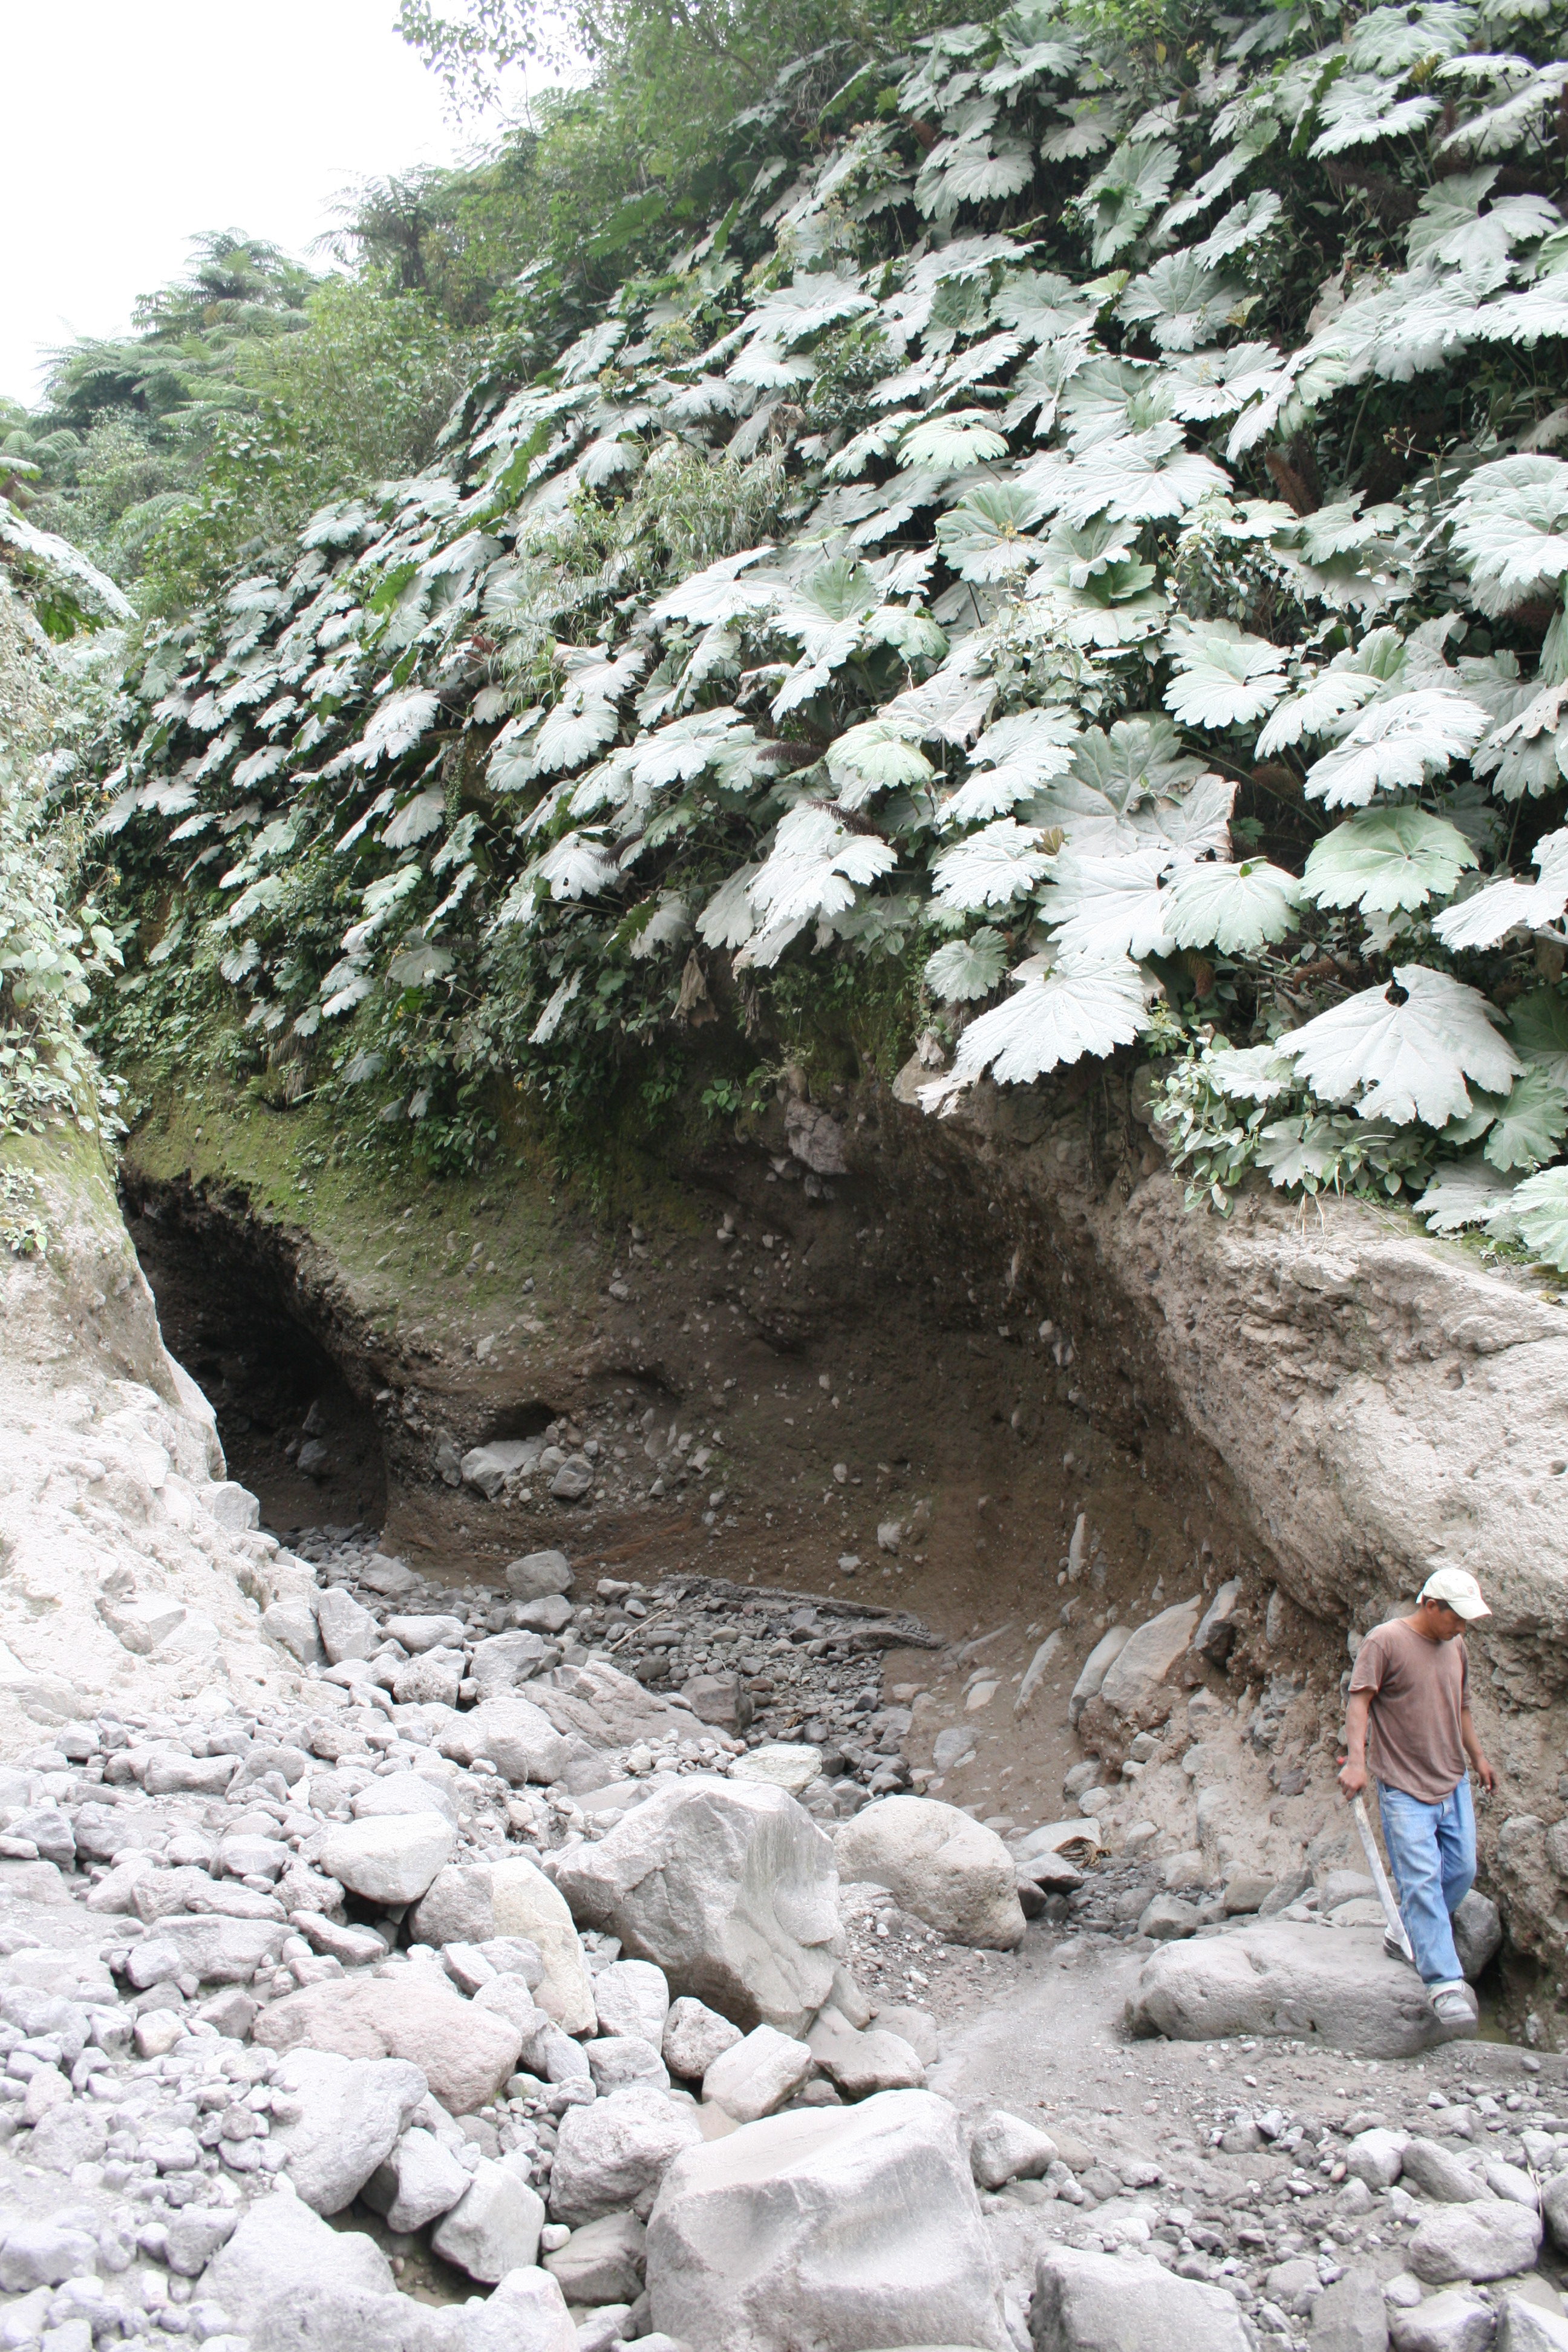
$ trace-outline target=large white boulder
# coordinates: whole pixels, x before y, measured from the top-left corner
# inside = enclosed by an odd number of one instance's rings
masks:
[[[433,1805],[429,1811],[372,1816],[333,1825],[324,1839],[319,1857],[319,1869],[353,1892],[376,1903],[396,1905],[416,1902],[449,1859],[456,1841],[452,1824]]]
[[[248,2205],[226,2243],[216,2253],[202,2278],[202,2299],[221,2306],[237,2329],[258,2345],[268,2342],[265,2318],[269,2306],[299,2288],[320,2294],[337,2291],[394,2296],[395,2284],[387,2259],[363,2231],[333,2230],[294,2193],[284,2188]]]
[[[1023,1937],[1026,1923],[1016,1890],[1016,1865],[999,1837],[957,1808],[926,1798],[894,1795],[867,1806],[837,1832],[835,1845],[839,1870],[845,1880],[868,1881],[889,1889],[902,1907],[932,1927],[949,1942],[994,1948],[1013,1948]]]
[[[416,2065],[395,2059],[353,2059],[314,2049],[300,2049],[287,2056],[273,2080],[270,2149],[278,2152],[299,2197],[316,2212],[329,2216],[348,2206],[391,2152],[415,2109],[426,2095],[426,2078]]]
[[[670,2162],[702,2137],[695,2111],[689,2104],[679,2105],[665,2093],[652,2088],[630,2087],[583,2105],[569,2106],[562,2116],[551,2180],[550,2210],[553,2219],[573,2227],[650,2200]]]
[[[535,1864],[521,1855],[510,1855],[491,1865],[490,1895],[494,1936],[526,1939],[537,1948],[544,1970],[541,1980],[533,1989],[535,2000],[568,2035],[592,2032],[597,2021],[592,1980],[566,1895]]]
[[[694,1995],[746,2028],[763,2021],[798,2036],[828,1996],[835,1970],[831,1945],[837,1932],[837,1876],[831,1843],[795,1801],[778,1789],[695,1775],[677,1780],[634,1809],[599,1843],[570,1850],[557,1869],[556,1881],[577,1922],[618,1937],[626,1953],[659,1966],[674,1993]]]
[[[523,2040],[518,2027],[504,2013],[464,2000],[434,1969],[410,1968],[389,1977],[353,1976],[325,1979],[268,2005],[254,2021],[255,2042],[285,2053],[303,2047],[360,2059],[399,2058],[422,2071],[435,2097],[449,2114],[470,2114],[493,2099],[516,2068]]]
[[[922,2090],[884,2093],[849,2109],[802,2109],[755,2123],[679,2157],[668,2172],[647,2227],[647,2273],[655,2327],[704,2352],[788,2352],[808,2343],[816,2352],[861,2352],[869,2346],[966,2346],[982,2352],[1010,2352],[997,2278],[958,2117],[949,2104]]]
[[[1166,1609],[1132,1632],[1106,1671],[1098,1697],[1102,1707],[1123,1723],[1143,1725],[1163,1720],[1174,1703],[1175,1693],[1166,1685],[1169,1674],[1190,1649],[1204,1606],[1199,1597]]]
[[[457,1719],[442,1735],[439,1744],[441,1754],[468,1768],[479,1759],[491,1762],[504,1780],[518,1787],[530,1780],[545,1785],[562,1780],[569,1759],[568,1743],[538,1706],[513,1691],[491,1697]]]
[[[389,2228],[398,2233],[412,2233],[452,2209],[465,2194],[470,2183],[468,2171],[431,2131],[416,2126],[408,2128],[361,2190],[364,2203],[385,2217]]]
[[[752,2123],[776,2111],[814,2072],[814,2054],[807,2043],[779,2032],[775,2028],[763,2023],[714,2060],[707,2070],[702,2085],[703,2103],[716,2105],[739,2124]]]
[[[1329,1933],[1316,1927],[1280,1923],[1163,1945],[1143,1967],[1125,2016],[1134,2035],[1161,2034],[1171,2040],[1202,2041],[1245,2036],[1306,2038],[1354,2054],[1381,2057],[1406,2056],[1427,2047],[1438,2032],[1422,1981],[1408,1967],[1385,1957],[1378,1931],[1355,1927]]]
[[[545,2210],[542,2200],[524,2179],[504,2162],[482,2158],[461,2200],[449,2210],[432,2235],[433,2251],[481,2284],[494,2285],[512,2271],[536,2264]]]
[[[1249,2338],[1232,2295],[1219,2288],[1174,2276],[1156,2262],[1053,2247],[1039,2256],[1030,2312],[1030,2331],[1035,2352],[1247,2352]]]
[[[600,1970],[593,1981],[599,2031],[602,2035],[637,2037],[651,2044],[657,2052],[660,2048],[670,2005],[668,1987],[661,1970],[648,1961],[633,1959],[617,1961]]]

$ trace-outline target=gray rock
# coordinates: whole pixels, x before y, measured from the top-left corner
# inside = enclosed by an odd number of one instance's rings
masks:
[[[480,1956],[502,1976],[519,1975],[531,1990],[537,1990],[543,1981],[545,1972],[543,1959],[538,1946],[525,1937],[510,1936],[491,1936],[479,1942]]]
[[[1015,2178],[1040,2179],[1059,2155],[1055,2142],[1034,2126],[1004,2110],[994,2110],[981,2118],[971,2129],[969,2143],[971,2168],[978,2187],[993,2191]]]
[[[634,2304],[644,2291],[646,2229],[631,2213],[616,2213],[575,2230],[564,2246],[544,2257],[544,2267],[557,2279],[570,2305],[592,2306],[618,2302]]]
[[[744,1688],[738,1675],[731,1673],[697,1675],[687,1681],[680,1689],[682,1701],[700,1721],[736,1737],[745,1730],[752,1719],[753,1708],[751,1695]]]
[[[1247,2036],[1308,2038],[1355,2054],[1388,2057],[1410,2054],[1427,2046],[1437,2031],[1423,1984],[1409,1968],[1384,1956],[1376,1931],[1349,1928],[1328,1935],[1316,1927],[1278,1923],[1165,1946],[1144,1964],[1126,2019],[1134,2034],[1162,2033],[1173,2040],[1212,2040]]]
[[[673,1993],[696,1995],[746,2026],[764,2021],[791,2034],[804,2029],[827,1997],[833,1979],[832,1943],[838,1930],[833,1846],[803,1809],[777,1788],[691,1775],[658,1791],[629,1813],[598,1843],[568,1850],[558,1865],[555,1881],[575,1920],[618,1937],[626,1953],[661,1967]]]
[[[374,1902],[389,1905],[415,1903],[422,1896],[450,1857],[455,1840],[452,1826],[443,1814],[433,1809],[427,1812],[368,1817],[329,1828],[319,1856],[320,1869],[352,1891]]]
[[[595,1477],[594,1465],[584,1454],[575,1454],[568,1458],[555,1473],[550,1483],[550,1494],[557,1500],[573,1502],[583,1499],[592,1489]]]
[[[232,2237],[239,2219],[238,2211],[231,2208],[191,2206],[171,2212],[167,2225],[167,2266],[178,2275],[194,2278],[201,2274],[216,2253]]]
[[[415,1657],[396,1670],[393,1685],[393,1697],[401,1705],[435,1706],[456,1708],[465,1669],[464,1654],[459,1650],[438,1646]]]
[[[1068,1698],[1068,1722],[1076,1727],[1087,1703],[1100,1694],[1107,1674],[1131,1636],[1131,1628],[1118,1624],[1110,1627],[1089,1654]]]
[[[138,1961],[144,1968],[151,1965],[154,1939],[159,1956],[159,1975],[146,1978],[148,1983],[188,1974],[204,1982],[247,1983],[263,1963],[275,1960],[289,1929],[286,1920],[245,1920],[215,1913],[198,1916],[167,1917],[160,1921],[157,1937],[133,1948],[128,1971],[133,1983],[138,1981]],[[173,1952],[174,1966],[161,1966],[162,1956]]]
[[[1464,1974],[1470,1982],[1476,1981],[1500,1949],[1503,1933],[1500,1909],[1490,1898],[1472,1887],[1451,1916],[1455,1943]]]
[[[1517,2293],[1503,2297],[1502,2315],[1496,2340],[1496,2352],[1568,2352],[1568,2320],[1544,2309]]]
[[[409,1916],[410,1938],[439,1948],[461,1942],[479,1947],[494,1937],[494,1924],[489,1864],[448,1864],[438,1872]]]
[[[512,2271],[478,2308],[467,2308],[454,2352],[579,2352],[579,2337],[558,2284],[543,2268],[531,2267]],[[653,2352],[645,2341],[638,2352]]]
[[[538,1633],[518,1629],[494,1635],[476,1644],[468,1669],[481,1702],[502,1695],[542,1671],[560,1654],[557,1649]]]
[[[6,2231],[0,2250],[0,2287],[9,2294],[25,2294],[37,2287],[56,2285],[70,2277],[96,2273],[100,2252],[91,2232],[47,2220],[17,2220]]]
[[[1369,2265],[1354,2264],[1318,2295],[1312,2316],[1310,2352],[1387,2352],[1388,2328],[1381,2280]]]
[[[1264,2289],[1265,2296],[1291,2316],[1310,2316],[1321,2286],[1317,2263],[1311,2257],[1296,2256],[1273,2265],[1267,2273]]]
[[[389,1617],[384,1627],[385,1637],[397,1643],[414,1657],[437,1649],[461,1647],[466,1629],[462,1619],[450,1613],[410,1614]]]
[[[1408,2135],[1373,2126],[1353,2136],[1343,2155],[1348,2172],[1372,2189],[1387,2188],[1399,2179],[1405,2150],[1409,2143]]]
[[[1200,1922],[1195,1907],[1169,1894],[1162,1894],[1152,1899],[1140,1916],[1137,1924],[1139,1934],[1154,1941],[1179,1940],[1194,1935]]]
[[[1440,2213],[1422,2221],[1405,2251],[1410,2270],[1427,2284],[1445,2284],[1462,2281],[1483,2282],[1516,2275],[1533,2267],[1542,2237],[1541,2218],[1510,2200],[1445,2205]]]
[[[342,1588],[329,1587],[318,1593],[315,1619],[324,1653],[332,1664],[368,1658],[380,1644],[383,1635],[374,1617]]]
[[[551,1635],[562,1633],[573,1619],[574,1612],[571,1604],[562,1594],[552,1594],[519,1605],[516,1612],[519,1627]]]
[[[552,1595],[570,1593],[575,1579],[565,1554],[556,1549],[542,1549],[509,1562],[504,1573],[508,1588],[515,1599],[527,1602]]]
[[[1241,1591],[1240,1580],[1231,1580],[1221,1585],[1202,1618],[1194,1635],[1192,1647],[1206,1663],[1221,1668],[1226,1664],[1237,1631],[1235,1616]]]
[[[432,1774],[412,1770],[402,1770],[377,1776],[352,1799],[352,1811],[356,1820],[437,1811],[456,1828],[458,1817],[457,1805],[448,1789]]]
[[[560,1887],[523,1854],[511,1853],[492,1865],[491,1883],[492,1906],[498,1937],[525,1939],[538,1948],[543,1973],[533,1988],[537,2000],[569,2034],[590,2032],[597,2022],[592,1984],[568,1900]]]
[[[1481,2199],[1485,2192],[1475,2170],[1461,2161],[1451,2149],[1426,2137],[1414,2137],[1405,2147],[1402,2158],[1402,2176],[1407,2187],[1413,2185],[1435,2200],[1445,2203],[1468,2204]]]
[[[700,2081],[714,2060],[742,2039],[740,2029],[703,2002],[688,1995],[672,2002],[661,2041],[661,2053],[671,2074],[686,2081]]]
[[[1388,2332],[1395,2352],[1489,2352],[1497,2326],[1497,2315],[1490,2306],[1465,2290],[1450,2288],[1411,2308],[1391,2308],[1388,2316]]]
[[[203,2299],[220,2305],[238,2329],[259,2345],[272,2345],[267,2329],[268,2308],[293,2292],[344,2292],[392,2296],[395,2284],[386,2258],[370,2237],[360,2231],[334,2231],[291,2191],[282,2188],[246,2207],[231,2237],[215,2256],[202,2280]]]
[[[542,2200],[517,2173],[503,2163],[482,2158],[465,2193],[433,2232],[433,2250],[481,2284],[494,2284],[512,2271],[536,2264],[545,2210]]]
[[[620,1960],[600,1970],[592,1981],[600,2034],[639,2037],[659,2051],[670,2009],[669,1990],[662,1971],[647,1960]]]
[[[446,2324],[447,2315],[397,2294],[387,2294],[336,2286],[297,2287],[285,2291],[267,2305],[264,2319],[265,2335],[237,2340],[265,2346],[267,2352],[363,2352],[373,2345],[375,2352],[449,2352],[467,2341]],[[226,2348],[235,2339],[219,2339]]]
[[[426,2091],[426,2075],[415,2065],[393,2059],[358,2060],[315,2049],[300,2049],[286,2058],[273,2079],[270,2148],[279,2151],[299,2197],[316,2212],[328,2216],[346,2208],[390,2153]]]
[[[1480,2170],[1487,2186],[1495,2196],[1522,2204],[1536,2211],[1541,2210],[1541,2192],[1534,2179],[1527,2170],[1499,2158],[1486,2158],[1481,2162]]]
[[[1153,1724],[1169,1715],[1176,1695],[1167,1685],[1167,1677],[1191,1646],[1201,1612],[1201,1601],[1194,1599],[1166,1609],[1133,1631],[1106,1671],[1099,1694],[1100,1705],[1124,1723]]]
[[[925,2065],[913,2048],[892,2031],[880,2026],[874,2030],[858,2029],[831,2002],[820,2011],[805,2040],[818,2068],[828,2075],[847,2099],[860,2099],[881,2091],[924,2087],[926,2076]]]
[[[1248,2339],[1233,2296],[1203,2283],[1175,2277],[1152,2260],[1121,2258],[1054,2247],[1039,2255],[1030,2314],[1031,2338],[1036,2352],[1245,2352]]]
[[[569,1757],[568,1744],[541,1708],[521,1695],[513,1694],[489,1699],[458,1718],[444,1731],[439,1744],[442,1754],[468,1767],[479,1759],[487,1759],[510,1783],[520,1786],[530,1780],[544,1785],[563,1779]]]
[[[996,2273],[957,2115],[947,2103],[922,2090],[886,2093],[848,2109],[803,2109],[770,2118],[682,2154],[668,2171],[647,2228],[647,2268],[653,2326],[671,2336],[729,2352],[784,2352],[793,2347],[969,2346],[984,2352],[1011,2352]]]
[[[738,2123],[748,2124],[772,2114],[787,2100],[813,2071],[815,2062],[809,2045],[764,2023],[756,2027],[710,2064],[703,2079],[702,2101],[720,2106]]]
[[[325,1654],[318,1634],[315,1613],[310,1602],[303,1598],[287,1598],[275,1601],[261,1612],[260,1622],[262,1632],[303,1667],[325,1663]]]
[[[924,2065],[930,2067],[937,2063],[940,2053],[939,2040],[935,2021],[928,2010],[907,2004],[878,2007],[874,2020],[879,2030],[891,2033],[907,2043]],[[836,1985],[835,2001],[842,2006]]]
[[[969,1726],[948,1726],[937,1733],[933,1745],[933,1766],[937,1774],[944,1776],[973,1759],[975,1747],[975,1734]]]
[[[846,1878],[873,1882],[890,1890],[901,1906],[936,1929],[946,1940],[976,1947],[1010,1949],[1023,1938],[1025,1922],[1017,1894],[1016,1866],[1001,1838],[956,1808],[916,1796],[893,1796],[865,1807],[839,1829],[834,1841],[839,1870]]]
[[[701,2130],[693,2109],[677,2107],[663,2092],[634,2087],[586,2105],[569,2107],[561,2119],[549,2196],[552,2216],[573,2227],[631,2206],[658,2188],[667,2168],[683,2150],[700,2141]]]
[[[601,2096],[635,2084],[646,2084],[659,2090],[668,2090],[670,2078],[658,2050],[637,2035],[617,2036],[593,2038],[582,2048],[596,2091]],[[559,2035],[559,2029],[550,2026],[548,2032]]]
[[[1568,2251],[1568,2172],[1557,2172],[1542,2182],[1541,2190],[1542,2210],[1553,2244],[1561,2253]]]
[[[431,2132],[415,2126],[405,2130],[383,2164],[371,2176],[360,2192],[365,2204],[385,2217],[390,2230],[412,2233],[451,2209],[468,2189],[469,2173]]]
[[[451,2115],[470,2114],[494,2098],[516,2068],[521,2040],[516,2025],[493,2011],[464,2000],[434,1971],[411,1968],[385,1977],[330,1979],[270,2003],[255,2021],[254,2040],[281,2053],[302,2047],[359,2059],[391,2057],[405,2060],[423,2072],[432,2094]]]

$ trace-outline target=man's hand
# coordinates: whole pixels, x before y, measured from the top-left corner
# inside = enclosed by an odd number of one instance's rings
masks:
[[[1339,1782],[1347,1801],[1352,1801],[1368,1786],[1368,1776],[1363,1758],[1348,1758],[1340,1772]]]
[[[1473,1759],[1475,1770],[1484,1790],[1489,1794],[1495,1788],[1497,1777],[1494,1769],[1483,1752],[1478,1749]]]

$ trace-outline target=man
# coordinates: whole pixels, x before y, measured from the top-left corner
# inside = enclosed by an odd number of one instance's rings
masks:
[[[1384,1840],[1404,1923],[1436,2016],[1450,2037],[1476,2032],[1479,2009],[1458,1958],[1450,1921],[1475,1875],[1476,1833],[1467,1760],[1489,1792],[1496,1779],[1476,1735],[1468,1698],[1468,1655],[1461,1636],[1465,1624],[1491,1614],[1472,1574],[1449,1567],[1427,1578],[1412,1615],[1389,1621],[1368,1633],[1355,1656],[1346,1717],[1346,1760],[1339,1780],[1348,1800],[1375,1780]],[[1394,1957],[1405,1958],[1390,1933],[1384,1947]]]

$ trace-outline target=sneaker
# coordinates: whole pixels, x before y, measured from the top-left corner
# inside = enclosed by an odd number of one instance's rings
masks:
[[[1383,1946],[1385,1956],[1414,1969],[1415,1965],[1413,1955],[1405,1943],[1396,1939],[1392,1929],[1385,1928]]]
[[[1476,2034],[1479,2027],[1479,2008],[1476,1997],[1468,1985],[1462,1981],[1428,1988],[1432,2007],[1444,2039],[1461,2038]]]

